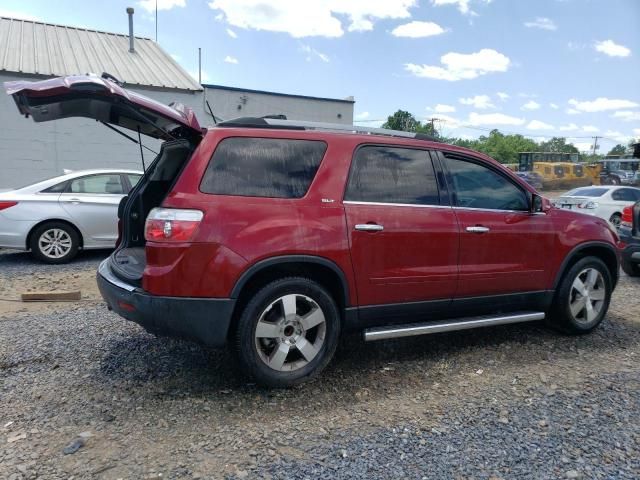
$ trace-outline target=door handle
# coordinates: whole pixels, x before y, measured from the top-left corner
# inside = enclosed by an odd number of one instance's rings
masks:
[[[65,201],[72,203],[80,203],[82,200],[79,198],[70,198]]]
[[[466,231],[472,233],[480,233],[478,234],[489,232],[490,228],[482,226],[468,226],[470,227],[466,227]]]
[[[377,224],[356,224],[355,226],[355,230],[361,231],[374,232],[381,231],[385,228],[381,225]]]

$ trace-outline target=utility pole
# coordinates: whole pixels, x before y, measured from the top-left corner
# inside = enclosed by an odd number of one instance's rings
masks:
[[[594,140],[593,149],[593,153],[594,157],[596,155],[596,151],[599,147],[597,142],[600,137],[596,136],[592,137]]]
[[[155,40],[157,44],[158,38],[158,1],[156,0],[155,5]]]
[[[426,120],[428,124],[429,122],[431,127],[430,134],[435,137],[435,129],[434,122],[439,119],[433,117],[431,118]]]

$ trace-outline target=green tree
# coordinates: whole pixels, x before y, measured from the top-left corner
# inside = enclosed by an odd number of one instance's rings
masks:
[[[571,143],[567,143],[565,137],[554,137],[549,140],[541,142],[539,147],[541,151],[545,152],[564,153],[579,153],[578,149]]]
[[[608,155],[622,155],[626,154],[627,149],[624,145],[620,144],[619,144],[615,146],[608,152],[607,156]]]
[[[420,126],[420,122],[416,120],[414,116],[407,111],[397,110],[393,115],[389,116],[386,122],[382,126],[382,128],[411,132],[415,132],[418,126]]]

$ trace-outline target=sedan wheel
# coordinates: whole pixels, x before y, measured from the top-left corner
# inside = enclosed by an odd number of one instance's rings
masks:
[[[79,237],[75,229],[68,224],[61,222],[48,222],[39,226],[31,233],[29,245],[33,255],[45,263],[57,264],[69,262],[77,254],[80,242]]]
[[[621,215],[617,213],[616,213],[612,215],[609,220],[612,225],[617,229],[620,227],[621,221]]]

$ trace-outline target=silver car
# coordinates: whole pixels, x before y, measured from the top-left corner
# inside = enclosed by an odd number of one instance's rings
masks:
[[[11,191],[0,192],[0,247],[31,251],[35,257],[46,263],[64,263],[70,261],[80,249],[90,249],[113,248],[117,239],[117,212],[120,201],[140,180],[142,172],[134,170],[95,169],[74,172]]]

